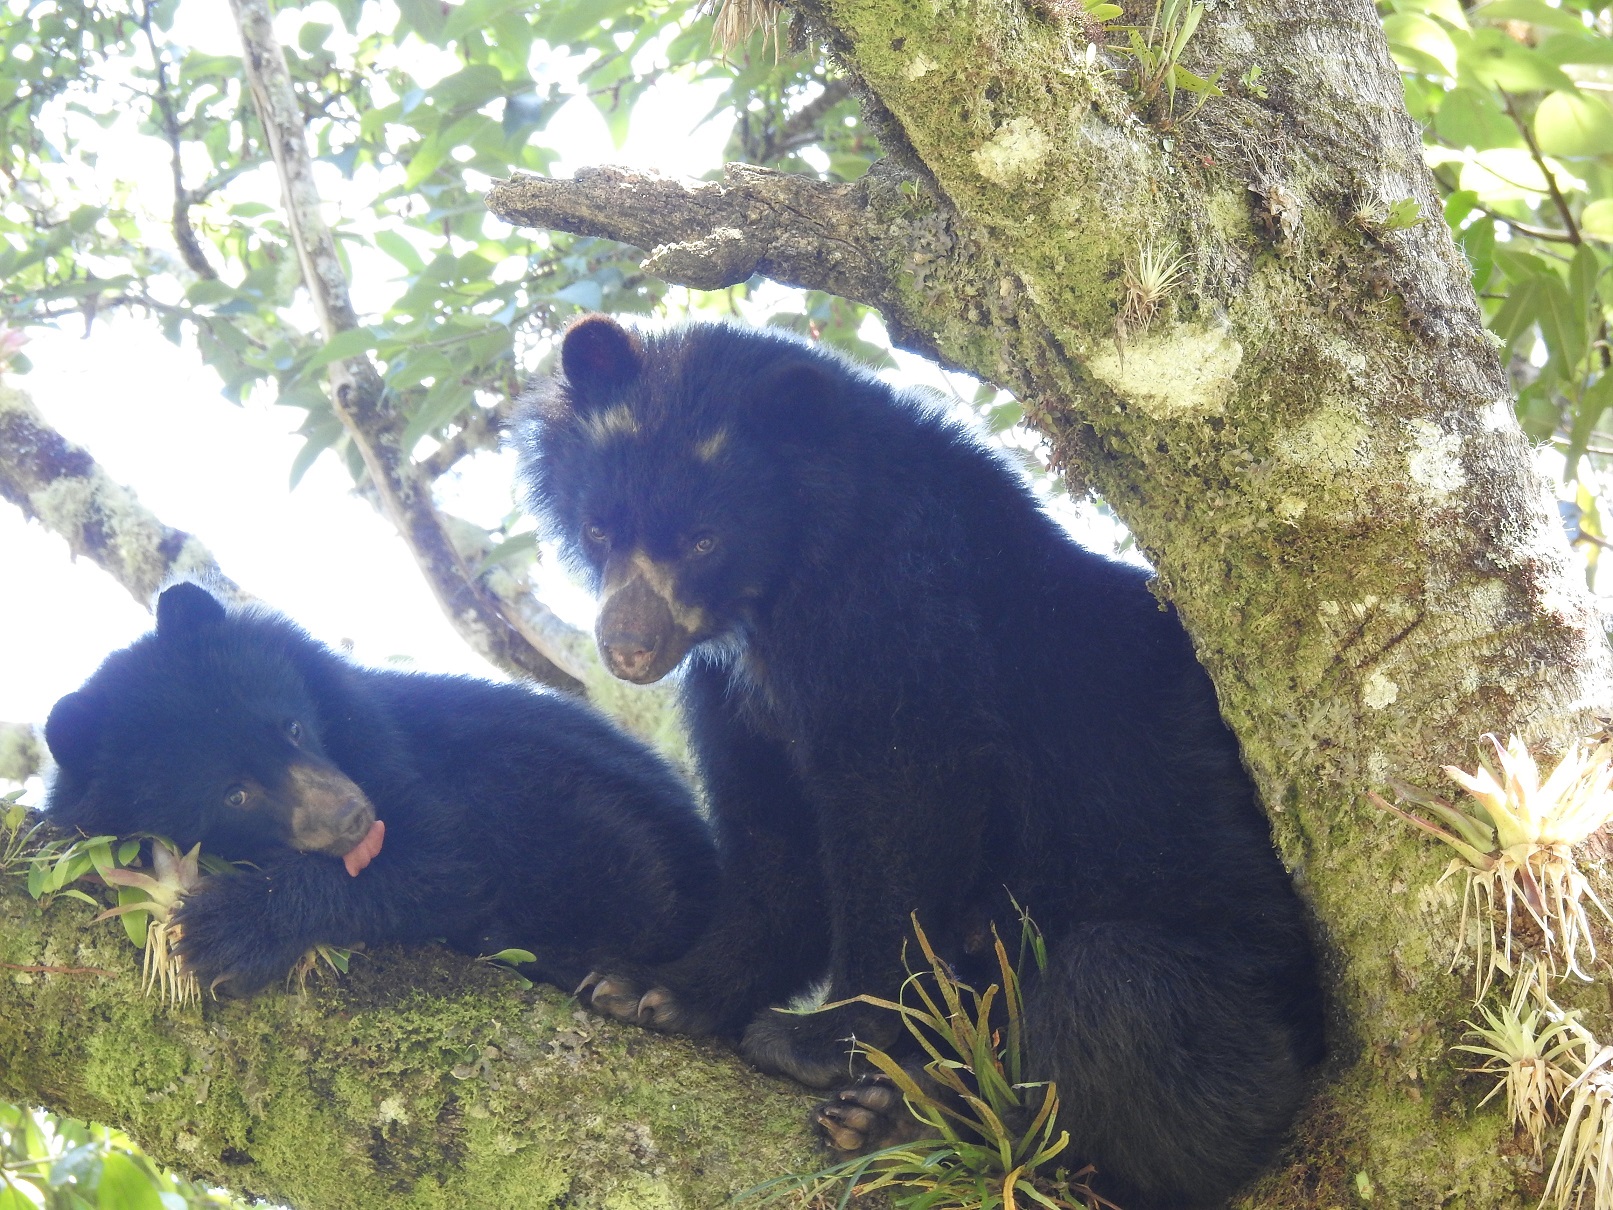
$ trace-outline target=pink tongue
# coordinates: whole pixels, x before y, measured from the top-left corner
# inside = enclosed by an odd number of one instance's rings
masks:
[[[382,848],[385,831],[384,821],[377,819],[370,827],[363,839],[342,858],[346,869],[350,876],[357,876],[361,870],[367,867]]]

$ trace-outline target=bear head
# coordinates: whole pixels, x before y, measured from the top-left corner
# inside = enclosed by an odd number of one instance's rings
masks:
[[[605,664],[617,677],[642,684],[656,681],[675,668],[694,646],[739,636],[807,553],[808,537],[835,491],[837,412],[856,373],[829,355],[782,333],[723,324],[700,324],[658,333],[635,333],[603,315],[590,315],[569,327],[560,350],[560,371],[529,393],[521,431],[522,471],[531,505],[572,566],[589,582],[600,602],[595,635]]]
[[[56,768],[46,800],[47,817],[57,828],[123,835],[148,832],[168,837],[185,849],[197,843],[231,860],[260,860],[289,849],[345,856],[367,836],[376,814],[367,796],[324,753],[323,718],[297,654],[310,647],[332,658],[292,624],[270,613],[228,612],[211,594],[194,584],[179,584],[161,593],[155,631],[108,657],[82,688],[56,702],[44,731]]]

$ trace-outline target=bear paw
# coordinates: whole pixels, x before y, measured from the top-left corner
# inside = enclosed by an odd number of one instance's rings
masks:
[[[925,1133],[925,1127],[907,1108],[902,1092],[890,1078],[883,1074],[867,1074],[815,1108],[812,1119],[830,1149],[849,1154],[859,1154],[912,1141]]]
[[[177,933],[176,950],[187,973],[193,974],[204,989],[242,997],[251,995],[288,974],[305,947],[288,946],[267,928],[262,880],[249,874],[205,879],[177,908],[173,920]]]
[[[895,1039],[894,1023],[856,1011],[856,1006],[805,1013],[792,1013],[769,1009],[756,1017],[747,1028],[740,1047],[744,1056],[762,1070],[790,1077],[813,1088],[829,1088],[853,1078],[867,1064],[857,1054],[856,1045],[863,1043],[884,1047]]]
[[[676,993],[663,986],[651,986],[646,990],[635,980],[625,976],[592,972],[574,994],[595,1011],[622,1021],[665,1032],[692,1033],[708,1033],[703,1015],[690,1010]]]

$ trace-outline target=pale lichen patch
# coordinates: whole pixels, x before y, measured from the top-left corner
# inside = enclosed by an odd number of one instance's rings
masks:
[[[1382,709],[1394,703],[1399,698],[1399,686],[1380,670],[1375,670],[1367,679],[1363,687],[1362,699],[1365,705],[1373,709]]]
[[[1446,505],[1466,484],[1466,475],[1460,460],[1461,438],[1426,419],[1414,419],[1406,424],[1414,445],[1407,457],[1407,472],[1412,481],[1418,485],[1425,500],[1432,506]]]
[[[1013,186],[1036,173],[1047,158],[1051,145],[1048,135],[1028,117],[1020,116],[1013,119],[998,129],[991,139],[973,153],[973,160],[980,175],[993,183],[1007,187]]]
[[[1127,341],[1123,349],[1103,346],[1088,359],[1089,369],[1153,419],[1165,420],[1221,414],[1233,393],[1236,373],[1243,358],[1243,346],[1221,326],[1177,324]]]
[[[938,68],[939,64],[925,54],[919,53],[909,62],[904,73],[908,81],[915,81]]]
[[[1358,414],[1339,403],[1331,402],[1323,405],[1292,430],[1279,436],[1274,443],[1275,452],[1283,460],[1299,468],[1319,475],[1328,476],[1364,466],[1368,459],[1370,432]]]

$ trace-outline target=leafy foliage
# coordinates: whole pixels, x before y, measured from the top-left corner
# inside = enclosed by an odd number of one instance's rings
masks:
[[[1389,0],[1381,6],[1392,53],[1404,74],[1406,99],[1413,117],[1424,123],[1427,155],[1445,199],[1445,217],[1468,257],[1489,326],[1502,345],[1517,389],[1519,417],[1531,438],[1556,444],[1566,456],[1565,480],[1579,480],[1577,537],[1596,553],[1604,545],[1598,488],[1585,463],[1599,470],[1613,454],[1607,411],[1613,397],[1608,320],[1613,294],[1607,275],[1613,231],[1613,7],[1590,0],[1496,0],[1470,8],[1455,0]]]
[[[1000,980],[981,992],[960,981],[949,965],[936,954],[916,916],[911,923],[926,965],[910,972],[895,1002],[867,994],[854,999],[899,1013],[911,1039],[925,1056],[923,1078],[877,1046],[861,1045],[866,1060],[900,1091],[905,1107],[921,1124],[925,1137],[867,1154],[815,1173],[779,1178],[740,1195],[737,1202],[755,1198],[764,1206],[786,1199],[823,1199],[839,1188],[838,1207],[849,1206],[851,1198],[883,1192],[897,1210],[1015,1210],[1019,1207],[1053,1210],[1113,1210],[1113,1204],[1089,1189],[1090,1165],[1074,1172],[1052,1166],[1068,1145],[1068,1133],[1057,1130],[1058,1094],[1053,1083],[1026,1081],[1024,1069],[1022,973],[1030,960],[1045,969],[1046,947],[1032,920],[1022,913],[1020,947],[1015,961],[992,930]]]

